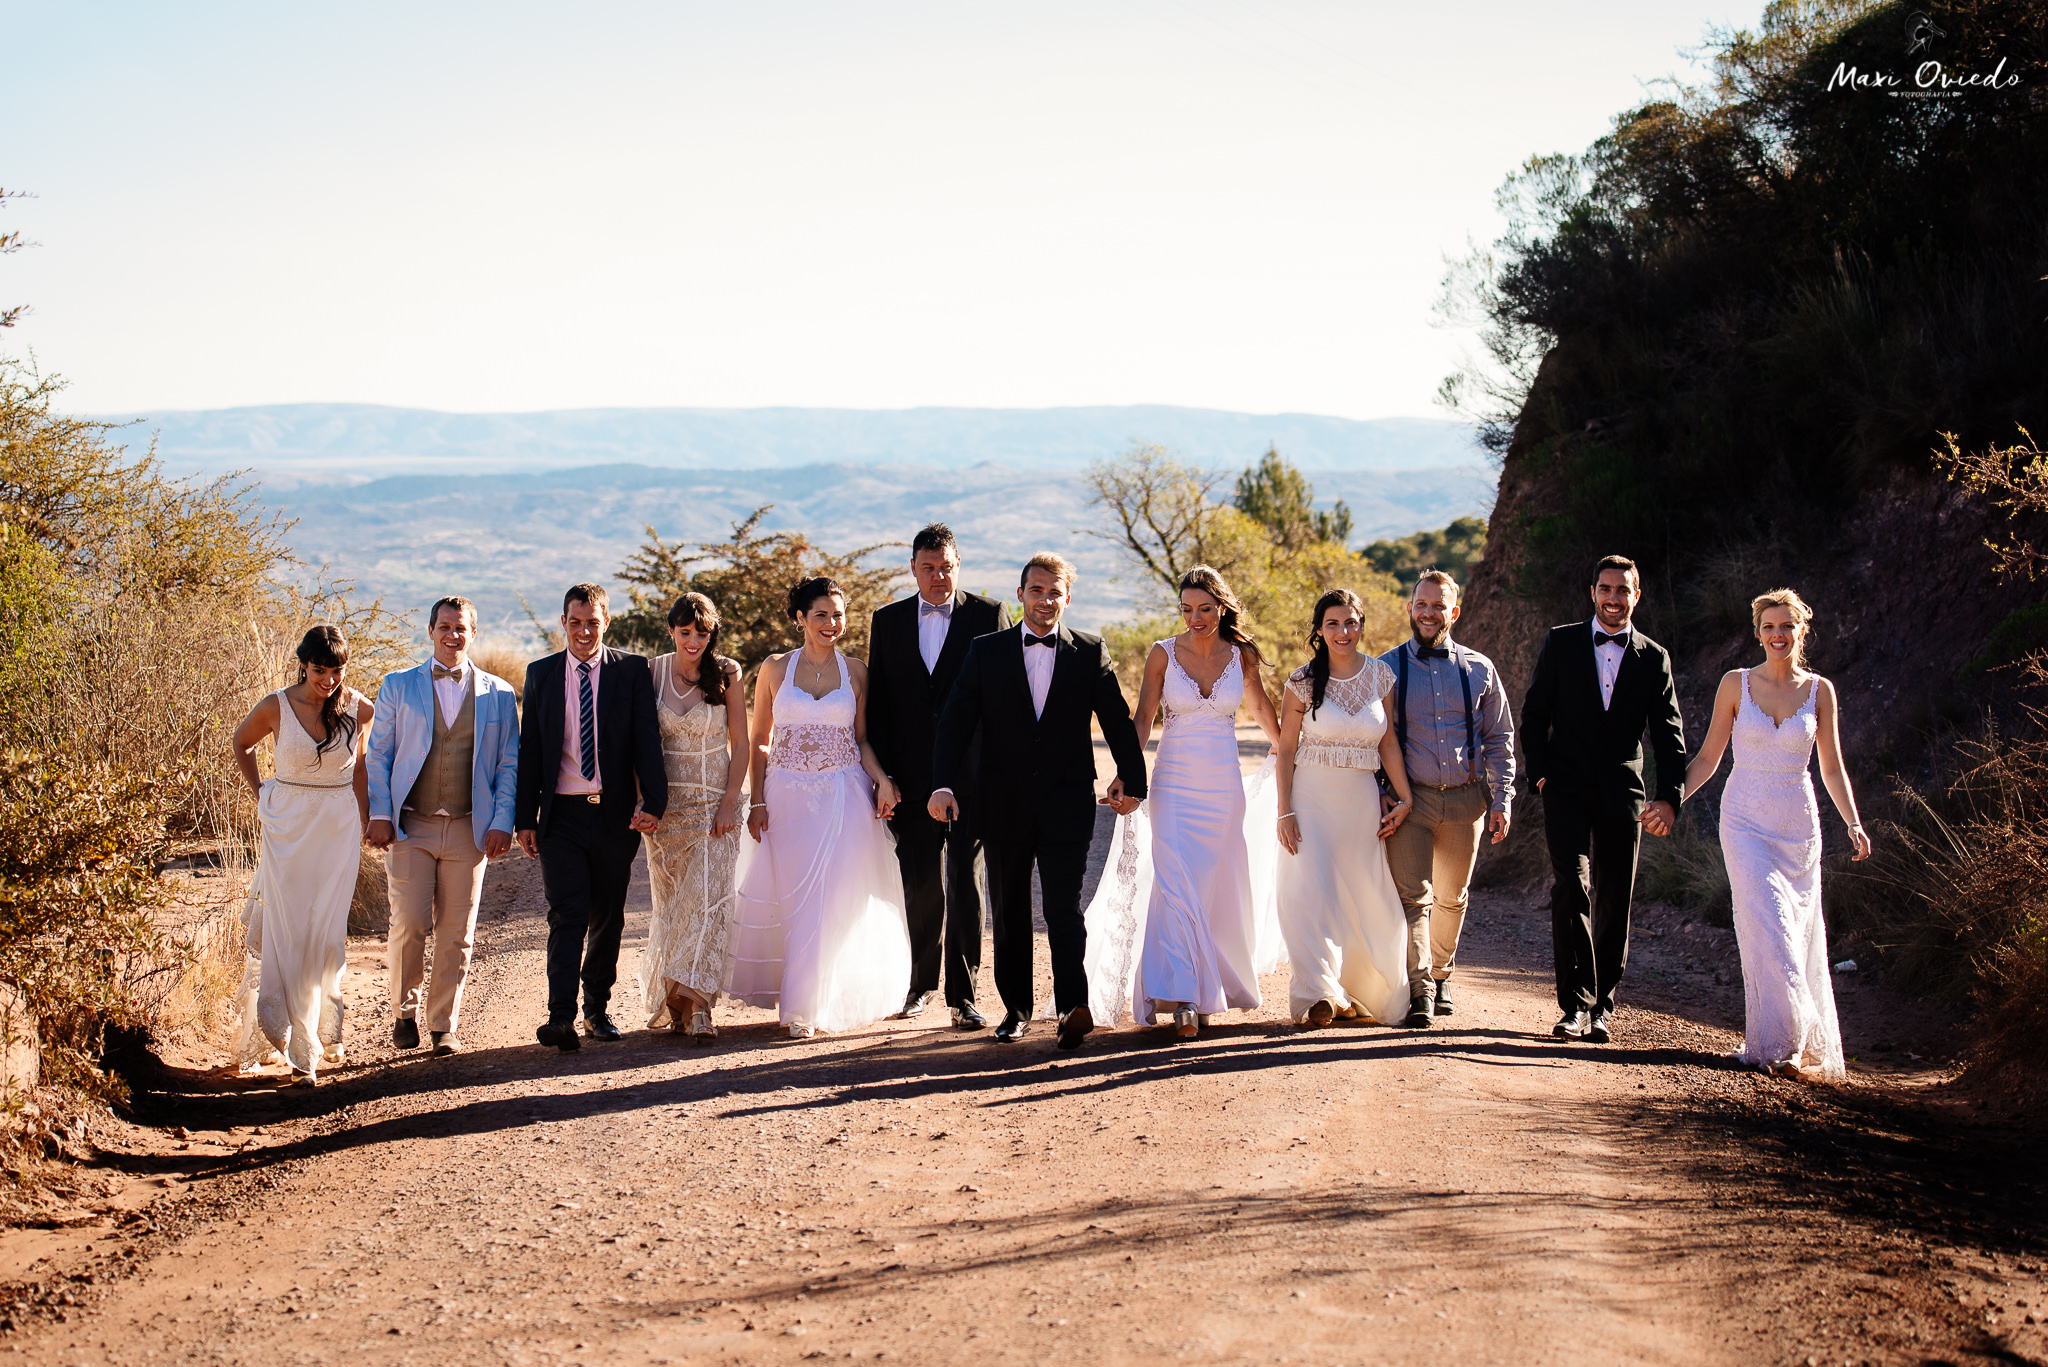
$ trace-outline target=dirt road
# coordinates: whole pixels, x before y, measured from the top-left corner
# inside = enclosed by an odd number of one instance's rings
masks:
[[[1896,1100],[1921,1074],[1815,1090],[1725,1067],[1740,999],[1724,934],[1649,908],[1615,1042],[1604,1049],[1552,1040],[1547,920],[1531,896],[1480,893],[1454,1018],[1427,1033],[1362,1026],[1300,1033],[1273,1006],[1181,1045],[1126,1025],[1064,1055],[1044,1029],[1009,1047],[950,1029],[941,1014],[795,1044],[764,1013],[721,1008],[721,1040],[708,1050],[644,1031],[566,1057],[534,1045],[545,933],[535,867],[515,858],[492,869],[460,1057],[393,1056],[381,1007],[380,946],[353,944],[351,1063],[315,1092],[192,1087],[157,1118],[188,1134],[108,1165],[132,1214],[0,1240],[15,1275],[1,1348],[33,1363],[749,1363],[836,1359],[938,1362],[1687,1363],[2039,1361],[2048,1342],[2033,1224],[1982,1145],[1973,1168],[1934,1113]],[[1891,1026],[1848,1005],[1854,1054]],[[645,926],[645,892],[635,892],[623,975]]]

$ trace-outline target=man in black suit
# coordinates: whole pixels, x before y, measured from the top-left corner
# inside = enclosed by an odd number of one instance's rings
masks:
[[[1556,982],[1562,1016],[1553,1033],[1603,1044],[1610,1039],[1616,987],[1626,963],[1631,901],[1641,834],[1668,835],[1681,802],[1687,754],[1670,657],[1664,648],[1631,627],[1633,609],[1640,597],[1640,575],[1632,560],[1610,555],[1596,564],[1591,588],[1595,617],[1551,630],[1539,655],[1522,711],[1522,732],[1529,774],[1543,800],[1548,844],[1555,874],[1552,908]],[[1641,744],[1647,726],[1656,763],[1657,799],[1646,803]]]
[[[568,649],[529,664],[525,681],[514,827],[520,848],[540,861],[548,909],[548,1019],[536,1032],[540,1043],[568,1052],[580,1047],[575,1022],[580,978],[585,1031],[595,1040],[616,1041],[620,1034],[608,1015],[609,994],[616,978],[625,901],[641,833],[654,829],[666,808],[667,788],[651,673],[646,657],[602,646],[608,623],[608,595],[602,586],[583,582],[566,590],[561,619]]]
[[[981,962],[982,906],[976,875],[981,851],[974,823],[978,815],[978,746],[970,748],[956,792],[961,816],[948,826],[933,820],[926,805],[931,792],[933,747],[941,711],[973,638],[1009,628],[1010,618],[1004,603],[956,588],[961,562],[951,530],[935,522],[918,531],[911,544],[911,567],[918,592],[877,609],[871,623],[868,665],[867,736],[902,797],[891,819],[903,881],[913,963],[909,992],[899,1019],[915,1018],[925,1010],[940,984],[943,951],[945,995],[956,1027],[975,1030],[987,1024],[975,1003],[975,984]]]
[[[1032,871],[1036,864],[1053,967],[1059,1047],[1074,1050],[1092,1028],[1084,963],[1085,931],[1080,896],[1094,824],[1095,765],[1090,716],[1097,720],[1119,771],[1102,802],[1123,815],[1134,809],[1147,790],[1142,747],[1102,638],[1064,628],[1059,621],[1070,600],[1074,567],[1058,555],[1043,551],[1026,562],[1018,591],[1024,619],[1020,628],[984,636],[972,642],[941,716],[935,747],[929,813],[934,821],[953,821],[961,811],[954,789],[967,781],[967,759],[977,738],[981,744],[981,827],[993,910],[994,979],[1007,1011],[995,1038],[1010,1042],[1026,1033],[1033,1008]]]

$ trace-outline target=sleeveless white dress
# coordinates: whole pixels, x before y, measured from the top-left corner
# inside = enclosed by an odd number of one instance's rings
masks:
[[[1322,703],[1303,717],[1295,757],[1292,803],[1301,837],[1300,853],[1280,856],[1279,917],[1291,965],[1290,1011],[1300,1023],[1317,1000],[1328,1000],[1340,1013],[1351,1005],[1383,1024],[1401,1021],[1409,1007],[1406,965],[1407,924],[1382,841],[1375,834],[1379,818],[1379,746],[1390,723],[1384,701],[1394,686],[1394,670],[1383,661],[1368,657],[1356,675],[1328,681]],[[1286,688],[1306,706],[1312,703],[1312,687],[1304,669],[1291,677]]]
[[[1110,865],[1085,915],[1091,1012],[1099,1023],[1115,1023],[1127,1007],[1141,1024],[1153,1020],[1153,1002],[1187,1002],[1202,1015],[1261,1005],[1259,978],[1281,960],[1282,943],[1273,901],[1277,851],[1271,759],[1249,780],[1240,767],[1235,721],[1245,689],[1240,653],[1235,651],[1207,697],[1182,667],[1169,640],[1160,642],[1169,659],[1161,701],[1164,726],[1140,811],[1117,821]]]
[[[341,1062],[345,1007],[339,983],[346,966],[347,920],[359,870],[362,829],[354,790],[355,748],[350,737],[321,753],[282,690],[274,696],[280,712],[274,752],[275,776],[264,783],[259,796],[260,852],[244,914],[249,964],[239,996],[238,1062],[246,1069],[270,1061],[272,1049],[297,1072],[312,1076],[321,1062]],[[358,707],[360,697],[351,691],[344,699],[344,708]]]
[[[888,824],[875,817],[872,782],[861,767],[854,729],[856,703],[844,656],[838,654],[840,685],[817,700],[793,683],[795,668],[789,668],[773,703],[776,721],[764,784],[770,824],[740,879],[729,991],[752,1006],[777,1008],[782,1023],[845,1031],[899,1011],[909,988],[912,964],[901,877]]]
[[[1818,804],[1808,768],[1817,732],[1817,678],[1809,684],[1805,703],[1780,725],[1750,697],[1748,669],[1742,671],[1741,695],[1731,735],[1733,769],[1722,796],[1719,831],[1730,882],[1745,992],[1745,1038],[1739,1061],[1767,1069],[1794,1062],[1829,1079],[1841,1079],[1846,1072],[1830,975],[1820,889],[1821,835]]]

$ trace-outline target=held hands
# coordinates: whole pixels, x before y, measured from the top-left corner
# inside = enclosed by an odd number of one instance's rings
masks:
[[[660,823],[660,818],[644,811],[637,811],[629,823],[630,829],[642,834],[652,833],[658,830]]]
[[[1111,781],[1104,797],[1098,800],[1098,804],[1109,806],[1118,816],[1127,816],[1136,810],[1140,804],[1139,799],[1125,797],[1123,781],[1120,776]]]
[[[1382,798],[1382,815],[1377,836],[1382,840],[1389,838],[1404,822],[1412,810],[1412,802],[1405,799],[1391,802],[1383,793]]]
[[[373,819],[368,823],[362,843],[374,849],[385,850],[394,842],[396,833],[392,822],[386,819]]]
[[[875,795],[875,809],[877,819],[887,820],[892,816],[900,801],[900,794],[892,779],[886,777],[876,784]]]
[[[1646,805],[1639,819],[1645,830],[1651,835],[1661,837],[1670,835],[1674,827],[1676,814],[1669,801],[1657,800]]]

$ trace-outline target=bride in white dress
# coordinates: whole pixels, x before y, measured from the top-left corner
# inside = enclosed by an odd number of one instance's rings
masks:
[[[1745,1040],[1738,1061],[1778,1075],[1835,1080],[1846,1075],[1831,981],[1820,886],[1821,833],[1818,804],[1807,767],[1817,745],[1823,781],[1846,824],[1856,860],[1868,858],[1872,844],[1859,822],[1850,783],[1841,760],[1836,693],[1829,681],[1804,669],[1804,646],[1812,611],[1794,590],[1777,588],[1752,600],[1753,625],[1766,659],[1760,666],[1728,672],[1719,685],[1709,732],[1686,774],[1685,791],[1690,796],[1712,777],[1732,743],[1735,764],[1721,798],[1720,837],[1729,876],[1745,991]]]
[[[246,1069],[265,1063],[273,1049],[290,1065],[295,1085],[315,1085],[318,1065],[343,1061],[344,1004],[339,982],[346,965],[347,919],[360,863],[360,847],[369,816],[367,772],[359,761],[375,708],[343,681],[349,646],[337,628],[319,625],[307,633],[296,650],[303,670],[298,683],[263,698],[239,725],[232,740],[237,766],[257,798],[261,840],[258,863],[244,912],[249,964],[239,996],[238,1062]],[[262,779],[255,754],[265,737],[275,737],[275,778]]]
[[[1181,579],[1180,608],[1187,631],[1151,647],[1135,719],[1140,740],[1148,739],[1155,714],[1164,713],[1164,725],[1142,812],[1119,822],[1116,866],[1089,909],[1087,955],[1092,1010],[1099,1021],[1115,1021],[1127,1003],[1141,1023],[1165,1016],[1180,1038],[1194,1038],[1209,1014],[1260,1006],[1259,974],[1272,968],[1280,952],[1272,910],[1272,854],[1256,869],[1246,837],[1248,804],[1270,803],[1269,765],[1250,786],[1241,774],[1235,716],[1245,705],[1270,740],[1278,741],[1278,722],[1258,675],[1261,660],[1255,645],[1237,626],[1241,605],[1215,570],[1199,565]]]
[[[752,791],[758,796],[746,823],[759,847],[740,875],[729,992],[753,1006],[776,1008],[792,1039],[865,1025],[900,1010],[911,978],[911,954],[900,871],[887,821],[899,797],[865,737],[866,668],[840,653],[834,644],[845,632],[845,595],[831,579],[813,578],[791,590],[789,611],[804,629],[804,646],[766,661],[757,680],[752,732]]]
[[[1383,702],[1396,684],[1393,668],[1357,648],[1363,628],[1360,599],[1347,589],[1327,591],[1316,604],[1310,640],[1316,658],[1290,676],[1284,693],[1282,738],[1276,750],[1279,812],[1275,826],[1283,850],[1279,875],[1280,921],[1291,965],[1290,1014],[1295,1023],[1321,1028],[1339,1017],[1397,1024],[1410,1009],[1406,968],[1407,922],[1385,852],[1385,841],[1413,809],[1400,747]],[[1378,774],[1382,769],[1399,802],[1382,818]]]

